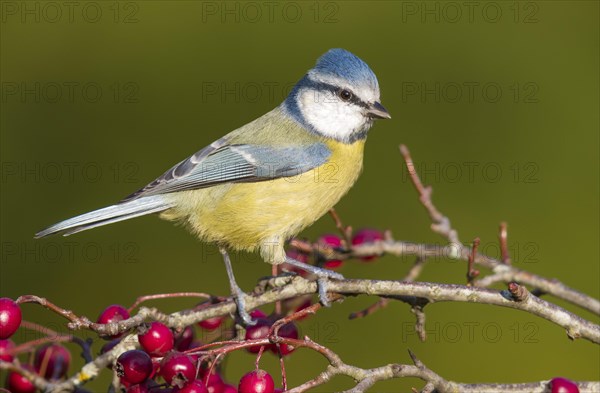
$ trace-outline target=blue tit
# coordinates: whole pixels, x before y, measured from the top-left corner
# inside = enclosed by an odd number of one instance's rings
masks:
[[[286,257],[284,242],[313,223],[333,207],[354,184],[362,170],[364,145],[369,130],[376,119],[389,119],[390,115],[381,104],[378,80],[368,65],[355,55],[343,49],[331,49],[319,58],[314,67],[297,83],[284,101],[274,109],[255,120],[229,133],[176,165],[149,184],[116,204],[62,221],[37,233],[36,239],[55,233],[70,234],[152,213],[160,213],[161,218],[183,223],[202,241],[217,244],[223,256],[239,316],[248,324],[251,320],[244,307],[244,295],[235,282],[227,250],[259,251],[264,261],[275,265],[287,262],[313,272],[319,277],[341,278],[337,273],[303,264]]]

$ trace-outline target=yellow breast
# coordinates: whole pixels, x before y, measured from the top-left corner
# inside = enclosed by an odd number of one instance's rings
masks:
[[[334,141],[326,141],[332,153],[326,164],[296,176],[261,182],[228,184],[182,193],[179,203],[182,207],[173,217],[167,215],[163,218],[183,218],[202,240],[222,244],[235,249],[252,251],[270,242],[279,243],[296,234],[314,222],[334,206],[356,181],[362,169],[364,141],[358,141],[352,144],[345,144]],[[276,248],[282,248],[282,244],[272,244]]]

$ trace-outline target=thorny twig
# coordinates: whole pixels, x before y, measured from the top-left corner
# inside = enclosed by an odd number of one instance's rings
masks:
[[[352,234],[352,227],[344,225],[341,220],[336,210],[333,208],[328,212],[333,219],[336,226],[342,237],[344,244],[344,249],[348,249],[352,244],[351,240]]]
[[[473,242],[471,253],[468,259],[467,278],[467,285],[473,285],[473,281],[480,273],[479,271],[473,268],[474,261],[476,257],[478,248],[480,243],[480,238],[475,238]]]
[[[507,222],[501,222],[499,229],[499,234],[498,234],[500,246],[501,254],[501,261],[507,265],[511,265],[512,263],[508,249],[507,230]]]
[[[595,343],[600,343],[600,326],[585,320],[555,305],[529,294],[525,296],[523,291],[518,299],[513,297],[514,293],[527,290],[517,284],[513,285],[509,293],[505,294],[496,290],[458,285],[416,282],[412,283],[396,281],[366,280],[342,280],[329,282],[329,292],[343,296],[363,294],[382,296],[423,298],[431,302],[453,301],[494,305],[522,310],[546,319],[566,329],[568,336],[573,339],[584,338]],[[125,332],[149,319],[159,321],[171,327],[180,327],[190,325],[215,316],[227,315],[235,311],[235,303],[229,300],[197,311],[187,310],[170,314],[164,314],[157,310],[143,307],[139,309],[138,314],[126,320],[111,324],[110,333]],[[247,296],[247,307],[251,309],[280,300],[308,294],[316,294],[318,290],[316,283],[297,276],[284,280],[287,284],[277,282],[279,278],[271,279],[274,288],[263,293]],[[53,392],[67,390],[97,376],[100,371],[114,360],[120,353],[137,345],[137,336],[132,334],[120,343],[112,350],[96,358],[93,362],[89,363],[77,374],[66,381],[51,387]],[[247,342],[227,341],[208,344],[198,350],[227,343],[233,346],[227,351],[253,346]],[[267,345],[271,342],[267,339],[263,345]],[[288,340],[279,343],[290,343]]]

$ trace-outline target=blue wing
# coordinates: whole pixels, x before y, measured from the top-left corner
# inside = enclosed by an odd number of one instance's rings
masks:
[[[269,147],[260,145],[244,144],[228,144],[226,139],[222,138],[176,165],[148,185],[123,200],[128,201],[142,197],[203,188],[223,183],[242,182],[256,182],[298,175],[324,164],[332,153],[324,143],[316,143],[295,147]]]

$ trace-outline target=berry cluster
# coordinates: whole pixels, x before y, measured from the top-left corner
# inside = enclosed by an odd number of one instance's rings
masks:
[[[327,258],[325,250],[332,250],[339,253],[348,253],[350,244],[339,236],[335,234],[324,234],[318,238],[314,246],[314,252],[308,252],[305,250],[291,249],[286,253],[289,257],[305,263],[311,263],[311,257],[315,259],[313,263],[328,269],[337,269],[343,267],[344,261],[339,259]],[[349,240],[352,246],[357,246],[368,243],[372,243],[384,240],[384,235],[380,230],[364,228],[357,231]],[[295,267],[284,264],[285,269],[300,275],[305,276],[306,272]],[[361,261],[366,262],[374,261],[378,256],[372,255],[360,258]]]
[[[175,331],[157,320],[137,327],[137,334],[140,348],[122,352],[115,361],[111,368],[120,381],[122,391],[128,393],[274,393],[283,391],[275,388],[273,377],[265,371],[257,368],[247,373],[240,379],[237,387],[224,381],[221,372],[221,366],[212,358],[205,358],[194,351],[204,345],[195,339],[196,333],[193,325]],[[49,381],[65,380],[71,361],[71,354],[67,348],[59,344],[44,344],[37,348],[31,362],[27,364],[21,364],[22,368]],[[4,297],[0,301],[0,361],[15,362],[14,343],[9,339],[21,325],[21,311],[17,302]],[[257,321],[256,325],[249,327],[246,333],[247,339],[258,339],[268,337],[272,326],[279,318],[274,315],[268,316],[260,310],[253,310],[252,315]],[[197,323],[204,333],[212,334],[215,340],[232,337],[234,330],[234,325],[216,331],[228,321],[222,317],[216,317]],[[31,380],[17,372],[9,372],[6,381],[6,388],[12,393],[35,393],[37,389]],[[116,323],[129,318],[131,313],[124,307],[119,305],[111,305],[104,310],[97,319],[98,324]],[[108,341],[103,346],[99,354],[103,354],[113,349],[123,337],[124,333],[102,337]],[[298,329],[294,323],[288,323],[279,329],[279,337],[298,338]],[[285,357],[295,349],[287,345],[272,344],[264,348]],[[261,347],[247,347],[248,352],[254,354],[260,351]],[[86,392],[79,388],[77,392]],[[203,303],[199,308],[207,306]]]
[[[240,379],[238,388],[225,382],[221,373],[221,365],[196,353],[196,349],[204,345],[197,340],[194,327],[188,326],[176,332],[157,320],[137,327],[138,339],[141,348],[124,352],[118,357],[113,368],[127,393],[232,393],[236,392],[253,393],[276,393],[272,376],[263,370],[255,370],[248,373]],[[249,327],[246,332],[246,339],[267,338],[273,323],[277,320],[276,316],[268,316],[260,310],[254,310],[251,315],[257,321],[256,325]],[[226,320],[223,316],[200,321],[198,325],[206,335],[220,340],[233,334],[233,327],[224,327]],[[98,321],[117,322],[114,318],[126,318],[126,309],[116,304],[107,308],[99,317]],[[281,327],[278,336],[298,338],[298,329],[291,323]],[[284,356],[292,352],[294,348],[284,345],[277,347],[274,343],[269,349]],[[119,342],[119,338],[110,337],[114,339],[104,346],[103,352],[110,350]],[[258,353],[261,347],[247,347],[249,353]],[[208,304],[201,304],[197,308],[203,308]]]

